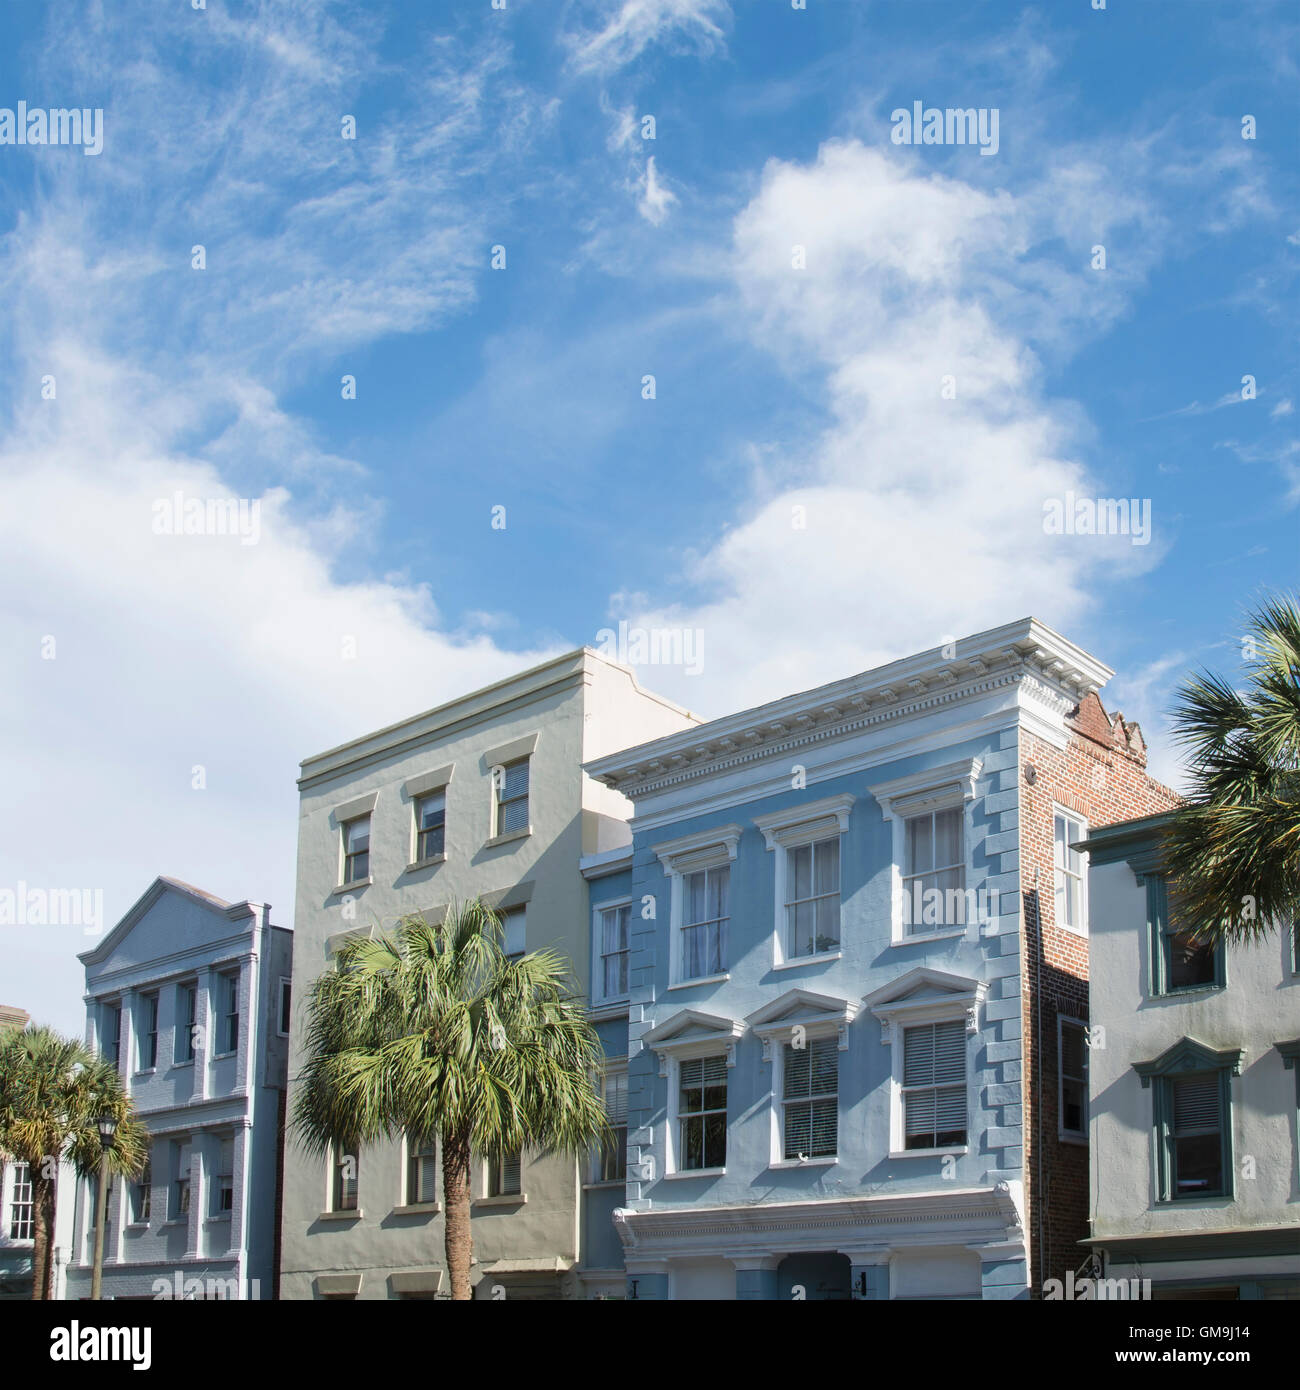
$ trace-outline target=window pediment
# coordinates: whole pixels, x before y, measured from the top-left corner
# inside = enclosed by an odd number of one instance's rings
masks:
[[[987,993],[987,982],[925,967],[917,967],[864,997],[863,1002],[882,1025],[882,1043],[892,1045],[895,1026],[954,1018],[965,1015],[968,1032],[976,1032],[978,1025],[978,1010]]]
[[[767,848],[773,850],[783,846],[803,844],[813,840],[846,833],[850,810],[856,799],[853,793],[844,793],[754,817],[753,823],[764,836]]]
[[[797,988],[787,991],[774,1001],[747,1016],[746,1021],[754,1033],[762,1039],[765,1061],[772,1060],[772,1043],[788,1041],[798,1027],[808,1036],[836,1034],[840,1051],[848,1048],[847,1029],[861,1007],[855,1001]]]
[[[724,1052],[728,1066],[733,1066],[735,1042],[744,1032],[744,1022],[730,1017],[713,1015],[692,1009],[686,1009],[678,1012],[642,1036],[642,1042],[660,1056],[660,1075],[667,1074],[667,1059],[671,1056],[680,1059]]]
[[[972,757],[869,785],[866,789],[879,804],[885,819],[890,820],[959,805],[975,796],[975,785],[983,766],[982,758]]]
[[[1244,1054],[1241,1048],[1216,1050],[1185,1036],[1154,1060],[1132,1065],[1142,1080],[1143,1088],[1148,1088],[1153,1077],[1173,1076],[1184,1073],[1229,1069],[1232,1076],[1240,1075]]]
[[[682,874],[729,863],[736,858],[738,844],[743,828],[736,824],[729,824],[651,845],[652,852],[657,856],[667,872],[674,874]]]

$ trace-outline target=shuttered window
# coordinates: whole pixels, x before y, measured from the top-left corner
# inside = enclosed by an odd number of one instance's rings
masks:
[[[682,1170],[723,1168],[726,1162],[727,1098],[727,1069],[725,1056],[711,1056],[681,1061],[679,1068],[679,1165]]]
[[[607,1120],[614,1132],[613,1141],[602,1150],[599,1181],[620,1181],[626,1178],[627,1119],[628,1102],[627,1075],[625,1070],[606,1073],[602,1082],[603,1099]]]
[[[528,758],[504,767],[500,775],[497,790],[497,818],[496,835],[502,835],[527,829],[529,824],[529,796],[530,764]]]
[[[435,1141],[408,1138],[406,1202],[409,1206],[436,1202],[437,1157]]]
[[[1204,1196],[1221,1194],[1224,1190],[1222,1088],[1219,1072],[1209,1072],[1169,1079],[1172,1118],[1170,1135],[1172,1196]]]
[[[966,1024],[963,1019],[914,1026],[905,1029],[903,1078],[904,1140],[906,1149],[926,1149],[965,1145],[967,1138],[966,1052]]]
[[[802,1048],[786,1042],[783,1054],[783,1157],[792,1159],[836,1156],[838,1144],[838,1041],[832,1037],[810,1040]]]
[[[502,1156],[489,1164],[488,1179],[488,1197],[506,1196],[515,1196],[521,1194],[521,1155],[517,1151]]]

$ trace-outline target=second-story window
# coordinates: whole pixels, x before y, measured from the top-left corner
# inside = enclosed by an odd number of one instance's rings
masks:
[[[836,836],[787,849],[786,884],[787,952],[791,958],[837,950],[840,943],[840,839]]]
[[[219,1051],[223,1053],[235,1053],[238,1048],[240,1023],[239,1006],[239,975],[235,973],[219,975],[219,992],[221,1003]]]
[[[625,1069],[611,1069],[606,1071],[602,1079],[602,1098],[607,1119],[614,1136],[612,1141],[603,1147],[600,1158],[599,1181],[623,1181],[626,1177],[627,1128],[628,1118],[628,1075]]]
[[[443,855],[445,850],[446,792],[445,788],[416,799],[415,807],[417,839],[416,861],[421,862]]]
[[[139,1047],[140,1055],[140,1070],[149,1070],[156,1067],[157,1054],[159,1005],[159,996],[156,991],[141,996],[141,1034]]]
[[[495,832],[497,836],[527,829],[529,825],[529,798],[530,764],[529,759],[523,759],[503,767],[495,778],[496,790],[496,825]]]
[[[905,1027],[902,1086],[904,1141],[906,1149],[927,1149],[964,1146],[967,1141],[966,1022],[960,1019]]]
[[[1225,1194],[1225,1161],[1223,1087],[1219,1072],[1206,1072],[1190,1075],[1165,1078],[1166,1103],[1169,1114],[1165,1137],[1165,1161],[1169,1194],[1172,1200]]]
[[[227,1137],[221,1140],[212,1200],[213,1215],[218,1218],[231,1215],[233,1209],[233,1184],[234,1144],[232,1138]]]
[[[487,1185],[486,1196],[491,1197],[508,1197],[520,1195],[522,1191],[521,1182],[521,1155],[517,1150],[500,1156],[489,1161],[487,1167]]]
[[[730,877],[729,864],[685,874],[682,887],[682,975],[686,980],[723,973],[728,967],[729,883]]]
[[[504,935],[503,950],[509,960],[519,960],[526,952],[527,929],[526,920],[526,907],[520,906],[504,910],[501,914]]]
[[[835,1157],[838,1145],[838,1040],[834,1037],[808,1039],[801,1048],[787,1042],[783,1046],[782,1104],[783,1108],[783,1158],[788,1159]]]
[[[147,1158],[143,1171],[132,1182],[132,1221],[137,1224],[149,1224],[151,1212],[152,1178],[151,1161]]]
[[[173,1146],[175,1169],[175,1177],[173,1181],[172,1198],[168,1213],[169,1219],[174,1221],[183,1219],[188,1215],[190,1208],[191,1146],[187,1143],[178,1143]]]
[[[177,1022],[174,1049],[175,1061],[179,1063],[194,1061],[197,997],[197,987],[195,983],[190,982],[179,985],[177,995]]]
[[[331,1210],[337,1212],[349,1212],[358,1210],[359,1178],[359,1151],[356,1146],[346,1146],[335,1150],[331,1183]]]
[[[627,994],[629,987],[629,939],[631,916],[630,903],[600,909],[599,921],[601,999],[615,999]]]
[[[679,1166],[681,1170],[725,1168],[727,1129],[727,1069],[725,1056],[718,1055],[684,1060],[679,1065]]]
[[[371,818],[369,814],[347,821],[343,827],[344,849],[344,868],[343,881],[344,885],[363,881],[370,877],[369,861]]]
[[[116,1066],[120,1060],[121,1014],[120,1005],[110,1004],[104,1007],[103,1016],[103,1027],[104,1033],[102,1051],[104,1058]]]
[[[1054,838],[1056,924],[1080,933],[1086,932],[1084,863],[1082,854],[1070,846],[1086,837],[1086,828],[1082,820],[1058,809],[1054,815]]]
[[[963,814],[960,806],[908,817],[905,824],[905,859],[903,881],[903,919],[907,933],[913,935],[965,925],[965,870],[963,836]]]
[[[419,1205],[430,1204],[436,1202],[437,1162],[436,1142],[433,1138],[421,1139],[407,1136],[407,1163],[405,1200],[407,1205]]]

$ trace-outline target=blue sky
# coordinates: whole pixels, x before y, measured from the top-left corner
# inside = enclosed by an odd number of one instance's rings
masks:
[[[617,620],[700,633],[702,668],[646,667],[643,682],[711,717],[1033,612],[1117,669],[1103,699],[1142,721],[1162,776],[1178,772],[1161,725],[1171,692],[1190,665],[1235,666],[1244,607],[1263,589],[1295,587],[1300,466],[1296,436],[1297,32],[1293,4],[1196,2],[1001,4],[751,0],[522,0],[408,4],[66,3],[9,7],[0,21],[0,107],[102,107],[104,150],[0,145],[0,465],[6,480],[0,625],[8,657],[0,734],[8,777],[0,887],[100,888],[109,926],[160,871],[292,917],[296,765],[302,757],[586,641]],[[0,1000],[80,1031],[79,926],[6,926]],[[154,534],[152,503],[175,494],[260,501],[258,540]],[[1150,501],[1151,540],[1046,533],[1044,503],[1066,495]],[[891,112],[914,104],[998,111],[999,147],[893,144]]]

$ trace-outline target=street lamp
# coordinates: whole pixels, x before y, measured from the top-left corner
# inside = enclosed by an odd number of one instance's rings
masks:
[[[108,1155],[118,1123],[113,1114],[105,1113],[98,1118],[96,1125],[100,1137],[101,1151],[96,1199],[96,1221],[92,1275],[91,1300],[101,1300],[102,1269],[107,1203],[108,1171]]]

